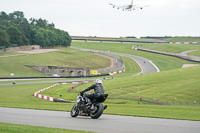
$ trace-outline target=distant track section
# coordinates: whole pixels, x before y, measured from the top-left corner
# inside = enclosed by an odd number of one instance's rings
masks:
[[[148,60],[145,58],[133,55],[126,54],[122,53],[110,52],[108,53],[113,54],[120,56],[124,56],[132,59],[136,61],[142,70],[139,74],[138,72],[138,76],[140,74],[145,74],[157,72],[160,72],[159,68],[152,62]],[[86,49],[77,47],[72,47],[71,45],[71,48],[78,49],[84,51],[99,52],[104,52],[104,53],[107,51],[94,50],[90,49]]]

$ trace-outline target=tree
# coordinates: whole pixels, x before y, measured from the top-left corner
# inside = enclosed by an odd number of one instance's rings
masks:
[[[25,19],[24,16],[23,12],[17,11],[14,12],[9,14],[9,17],[10,21],[15,22],[13,23],[17,24],[24,20]]]
[[[10,41],[9,37],[5,30],[1,30],[0,28],[0,47],[5,47],[5,48],[9,46],[11,44],[9,43]]]
[[[8,20],[9,18],[9,17],[6,13],[2,11],[1,13],[0,11],[0,20]]]
[[[17,25],[19,26],[17,26],[20,31],[21,32],[24,39],[23,38],[25,45],[26,45],[30,44],[32,41],[31,35],[32,31],[31,27],[27,20],[26,19],[22,21]]]
[[[48,23],[48,21],[44,19],[36,19],[32,18],[28,20],[24,17],[24,13],[19,11],[16,11],[7,15],[4,11],[0,12],[0,45],[7,47],[17,46],[28,45],[32,45],[36,44],[41,46],[44,47],[52,47],[58,45],[69,46],[71,43],[71,39],[68,33],[64,31],[55,28],[55,27],[54,23]]]
[[[12,26],[13,27],[8,27],[7,32],[8,36],[9,34],[10,39],[10,43],[12,44],[23,45],[22,34],[17,28]]]
[[[48,24],[48,21],[44,19],[43,21],[40,17],[40,19],[36,20],[36,25],[34,25],[42,28],[46,28]]]

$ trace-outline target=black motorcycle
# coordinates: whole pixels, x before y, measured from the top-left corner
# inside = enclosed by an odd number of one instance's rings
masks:
[[[88,106],[87,103],[88,103],[87,101],[87,97],[85,96],[86,94],[84,93],[82,97],[80,94],[79,94],[77,98],[77,102],[73,107],[71,110],[71,116],[73,117],[77,117],[78,115],[81,116],[89,116],[93,119],[98,119],[103,113],[103,112],[107,107],[107,105],[103,106],[104,105],[100,103],[104,102],[107,99],[108,95],[109,94],[102,94],[96,98],[91,100],[92,104],[93,105]]]

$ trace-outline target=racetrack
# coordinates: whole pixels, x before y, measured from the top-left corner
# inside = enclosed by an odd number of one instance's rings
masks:
[[[150,61],[142,57],[131,55],[127,54],[119,53],[112,52],[112,53],[120,56],[124,56],[132,59],[136,61],[142,70],[140,74],[145,74],[157,72],[161,72],[160,71],[157,66]]]
[[[169,119],[148,118],[140,117],[121,116],[113,115],[107,115],[103,114],[99,119],[92,119],[89,117],[85,117],[79,116],[75,118],[71,117],[69,112],[54,111],[38,110],[26,109],[8,108],[0,107],[0,122],[6,123],[21,124],[37,126],[51,127],[58,128],[69,129],[89,131],[97,132],[112,133],[199,133],[200,129],[200,121],[173,120]]]

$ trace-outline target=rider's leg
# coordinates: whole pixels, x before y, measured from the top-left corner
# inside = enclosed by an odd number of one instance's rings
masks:
[[[96,94],[94,93],[90,94],[86,94],[87,101],[86,99],[87,104],[85,104],[91,107],[89,108],[93,108],[93,106],[91,100],[93,100],[96,96]]]

